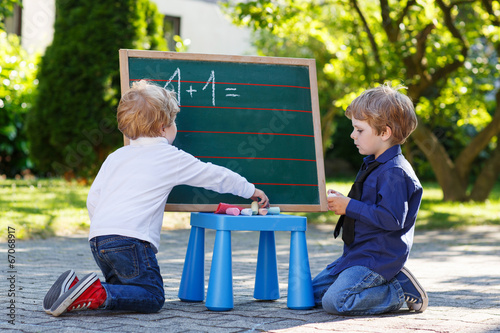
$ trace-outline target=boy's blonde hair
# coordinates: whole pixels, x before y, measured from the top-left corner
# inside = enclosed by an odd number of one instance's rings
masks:
[[[161,136],[161,131],[163,126],[169,127],[174,123],[176,116],[179,111],[179,107],[174,93],[144,80],[133,83],[132,87],[122,97],[118,106],[117,114],[118,128],[124,135],[130,139],[136,139],[139,137],[154,137]]]
[[[417,126],[417,119],[412,101],[409,97],[398,91],[398,90],[407,88],[401,85],[393,88],[389,83],[365,91],[352,102],[347,108],[345,114],[350,119],[354,118],[358,120],[365,121],[376,131],[377,135],[383,134],[387,126],[391,128],[392,132],[391,144],[403,144]]]

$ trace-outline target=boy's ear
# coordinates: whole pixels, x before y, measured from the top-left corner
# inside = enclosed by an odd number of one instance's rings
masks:
[[[381,134],[382,139],[385,141],[389,140],[392,136],[392,129],[388,126],[386,126],[384,131]]]

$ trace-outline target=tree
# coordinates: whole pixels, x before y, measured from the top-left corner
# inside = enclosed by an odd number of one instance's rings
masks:
[[[163,37],[163,20],[155,5],[147,0],[126,0],[122,1],[104,0],[57,0],[54,39],[42,58],[38,75],[39,83],[38,97],[32,111],[29,115],[27,124],[30,143],[30,153],[39,171],[53,175],[63,174],[90,177],[94,175],[109,152],[122,143],[122,137],[116,128],[116,107],[120,96],[118,52],[120,48],[149,49],[166,49],[166,42]]]
[[[324,146],[328,147],[334,125],[333,121],[357,94],[369,86],[389,81],[406,85],[419,117],[419,125],[410,138],[417,148],[405,152],[412,161],[423,155],[429,162],[437,180],[443,190],[444,200],[486,200],[500,173],[500,147],[497,143],[500,130],[500,101],[498,56],[500,52],[500,2],[491,0],[474,0],[456,1],[434,0],[380,1],[358,0],[333,1],[329,0],[299,1],[285,0],[280,1],[258,0],[230,5],[226,8],[237,24],[251,26],[256,32],[256,43],[264,55],[313,56],[317,60]]]

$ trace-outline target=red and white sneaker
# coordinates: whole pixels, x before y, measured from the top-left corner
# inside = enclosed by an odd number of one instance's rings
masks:
[[[63,273],[62,273],[49,290],[44,298],[43,303],[43,308],[46,313],[51,314],[51,308],[58,298],[75,285],[79,280],[76,275],[74,270],[69,270]]]
[[[82,278],[75,286],[60,296],[50,309],[53,316],[58,316],[67,311],[70,311],[84,309],[96,309],[103,305],[107,297],[106,291],[98,278],[96,273],[90,273]]]

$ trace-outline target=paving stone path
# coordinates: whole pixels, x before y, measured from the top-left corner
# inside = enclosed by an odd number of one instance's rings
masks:
[[[407,265],[429,293],[429,308],[423,313],[409,312],[406,307],[395,313],[376,316],[350,317],[330,315],[318,308],[307,310],[289,310],[286,304],[290,232],[276,232],[276,239],[281,299],[274,301],[258,301],[253,299],[253,292],[258,240],[258,232],[232,232],[234,309],[227,312],[213,312],[206,309],[203,303],[182,302],[176,298],[190,230],[163,230],[160,252],[158,258],[165,284],[166,302],[162,310],[155,314],[140,314],[99,310],[67,313],[57,318],[46,314],[42,309],[42,298],[60,273],[73,267],[79,276],[95,271],[102,277],[92,257],[85,235],[16,242],[14,270],[9,267],[7,243],[3,243],[4,258],[0,263],[2,273],[0,298],[1,310],[0,330],[7,332],[242,332],[313,332],[318,333],[335,331],[350,332],[472,332],[500,332],[500,226],[479,226],[456,231],[417,231],[413,250]],[[309,226],[307,233],[308,248],[311,271],[314,276],[341,254],[341,241],[332,239],[332,226]],[[206,249],[205,280],[207,284],[215,232],[206,230]]]

